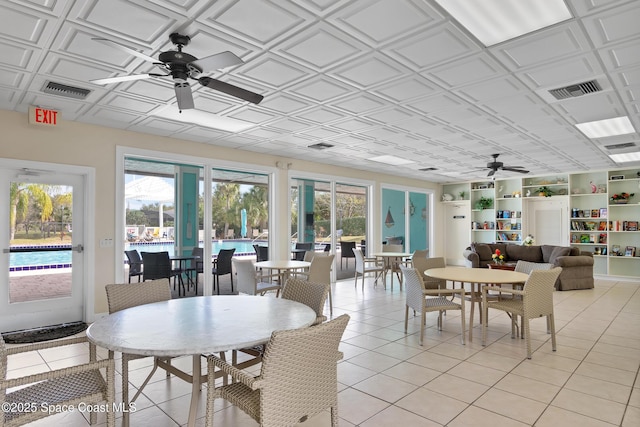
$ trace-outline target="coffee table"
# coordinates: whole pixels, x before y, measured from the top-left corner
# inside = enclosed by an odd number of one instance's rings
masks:
[[[516,263],[505,263],[503,264],[489,263],[488,266],[489,269],[499,270],[503,270],[514,271],[516,266]]]

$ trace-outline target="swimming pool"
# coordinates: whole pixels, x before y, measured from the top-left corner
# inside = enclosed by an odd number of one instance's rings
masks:
[[[72,254],[70,245],[59,246],[67,248],[70,250],[43,252],[19,252],[10,254],[10,271],[16,271],[57,268],[67,268],[71,266],[71,262]],[[255,241],[247,240],[220,240],[212,242],[212,253],[217,254],[220,249],[236,249],[235,254],[255,254],[252,244],[266,244],[269,242],[262,240]],[[135,249],[141,252],[158,252],[167,251],[170,255],[174,255],[174,242],[168,241],[150,242],[126,243],[125,250],[130,250]],[[127,259],[126,258],[123,251],[123,259]],[[204,242],[200,242],[200,247],[203,243]]]

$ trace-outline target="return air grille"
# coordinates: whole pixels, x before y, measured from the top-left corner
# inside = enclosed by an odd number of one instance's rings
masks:
[[[608,150],[616,150],[634,147],[636,146],[636,142],[625,142],[627,143],[623,143],[607,145],[604,147]]]
[[[326,149],[334,147],[334,145],[322,142],[321,143],[317,143],[312,145],[309,145],[308,148],[310,148],[320,150]]]
[[[589,81],[568,86],[551,90],[548,92],[557,99],[559,100],[577,97],[592,93],[599,92],[603,90],[595,79],[591,81]]]
[[[91,90],[67,85],[64,84],[47,81],[45,85],[42,90],[42,92],[59,96],[76,99],[84,100],[91,92]]]

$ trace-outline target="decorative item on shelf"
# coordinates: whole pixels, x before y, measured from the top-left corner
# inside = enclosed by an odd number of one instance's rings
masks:
[[[388,228],[394,227],[395,223],[390,210],[390,206],[389,205],[387,216],[386,214],[385,225]]]
[[[530,197],[531,195],[531,191],[529,188],[526,193],[526,197]]]
[[[597,191],[597,186],[592,182],[594,181],[590,181],[591,193],[596,193]]]
[[[522,244],[524,246],[532,246],[535,242],[534,238],[533,236],[529,234],[523,239]]]
[[[571,192],[573,192],[571,193],[575,195],[579,194],[582,194],[583,193],[583,189],[579,188],[573,188]]]
[[[619,193],[614,194],[610,197],[610,201],[614,204],[627,204],[629,201],[634,195],[634,193],[629,194],[629,193],[624,192],[617,194]]]
[[[464,191],[460,191],[458,194],[458,200],[464,200],[466,195],[466,192]]]
[[[475,209],[477,209],[482,210],[491,208],[493,204],[493,199],[488,197],[480,197],[475,203]]]
[[[445,193],[442,197],[442,201],[453,201],[454,199],[454,198],[451,194]]]
[[[597,193],[606,193],[606,185],[602,184],[599,184],[597,189]]]
[[[541,198],[542,197],[549,197],[553,195],[553,192],[549,187],[545,186],[541,186],[537,189],[535,190]]]
[[[521,196],[521,192],[519,191],[515,191],[511,193],[514,198],[520,198]]]
[[[505,256],[503,255],[499,249],[496,249],[494,254],[492,254],[492,258],[495,264],[501,265],[504,264],[505,260]]]
[[[625,176],[623,175],[612,175],[610,178],[610,180],[624,180],[625,178]]]

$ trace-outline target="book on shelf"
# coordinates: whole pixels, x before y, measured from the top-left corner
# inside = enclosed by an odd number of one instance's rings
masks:
[[[607,216],[607,208],[600,208],[599,210],[599,214],[601,218],[606,218]]]
[[[600,216],[599,209],[592,209],[591,212],[591,217],[594,218],[598,218]]]
[[[607,241],[607,234],[603,233],[602,232],[599,236],[598,243],[606,243]]]
[[[607,225],[606,221],[600,221],[598,225],[598,230],[601,231],[607,230]]]
[[[626,231],[638,231],[638,221],[626,221],[627,225],[626,227]]]
[[[628,246],[625,248],[625,252],[624,255],[626,256],[635,257],[636,252],[636,248],[633,246]]]

